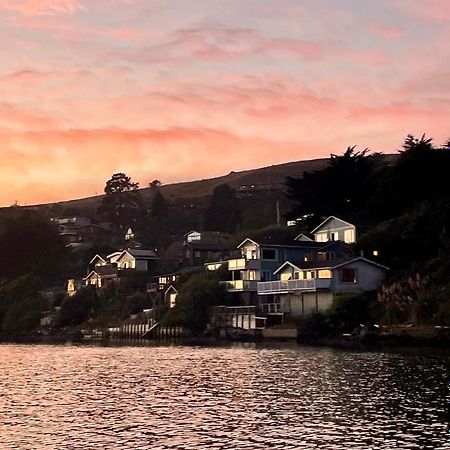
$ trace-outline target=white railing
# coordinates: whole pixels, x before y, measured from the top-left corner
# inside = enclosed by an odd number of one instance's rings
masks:
[[[256,291],[258,282],[257,281],[245,280],[236,280],[232,281],[225,281],[220,283],[224,284],[228,292],[254,291]]]
[[[267,303],[265,304],[260,304],[259,307],[261,313],[266,314],[277,314],[281,313],[281,307],[280,303]]]
[[[330,288],[331,284],[331,279],[309,279],[307,280],[296,280],[280,281],[262,282],[258,282],[257,291],[259,295],[270,294],[276,294],[293,292],[300,291],[314,291],[318,289],[325,289]]]

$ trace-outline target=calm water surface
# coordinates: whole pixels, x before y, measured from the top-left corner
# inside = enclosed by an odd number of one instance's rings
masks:
[[[221,347],[195,347],[167,346],[127,347],[0,345],[0,449],[155,449],[366,449],[449,449],[446,416],[448,357],[431,353],[368,353],[296,347],[255,348],[251,346]]]

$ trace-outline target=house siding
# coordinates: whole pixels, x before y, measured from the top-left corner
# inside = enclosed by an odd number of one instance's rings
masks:
[[[326,234],[327,238],[327,241],[332,241],[332,233],[337,233],[337,240],[347,242],[345,231],[352,230],[353,234],[353,242],[356,242],[356,230],[355,226],[348,224],[337,218],[332,218],[314,232],[315,241],[319,241],[319,235]]]
[[[375,290],[379,288],[383,281],[385,276],[385,273],[383,269],[363,261],[357,261],[333,270],[333,288],[335,292],[357,291],[360,290],[366,291]],[[341,282],[340,276],[342,269],[355,269],[357,272],[357,283],[349,283]]]

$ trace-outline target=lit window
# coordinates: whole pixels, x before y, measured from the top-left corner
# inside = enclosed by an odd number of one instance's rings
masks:
[[[378,250],[374,250],[373,252],[373,256],[378,256],[379,254]]]
[[[315,241],[318,242],[327,242],[328,240],[327,233],[318,233],[316,234],[315,235]]]
[[[355,233],[354,229],[349,229],[344,231],[344,242],[347,243],[354,243],[355,241]]]
[[[323,269],[318,271],[318,278],[325,279],[330,279],[332,278],[331,271],[327,269]]]

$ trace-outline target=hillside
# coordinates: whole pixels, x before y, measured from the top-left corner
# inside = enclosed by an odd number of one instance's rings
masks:
[[[260,168],[247,170],[238,172],[233,171],[226,175],[214,178],[169,184],[162,186],[161,190],[165,198],[172,203],[187,203],[192,200],[197,204],[199,199],[204,199],[210,197],[215,187],[224,183],[228,184],[232,187],[238,189],[242,186],[247,186],[254,185],[260,188],[265,188],[278,187],[286,181],[286,177],[297,177],[302,176],[305,171],[312,171],[322,169],[327,163],[329,158],[322,158],[320,159],[292,162]],[[53,206],[68,209],[75,208],[80,210],[96,208],[101,201],[103,195],[98,196],[60,202],[44,205],[37,205],[34,207]],[[145,199],[150,196],[150,188],[142,188],[141,192]],[[388,163],[397,155],[384,155],[383,160]]]

